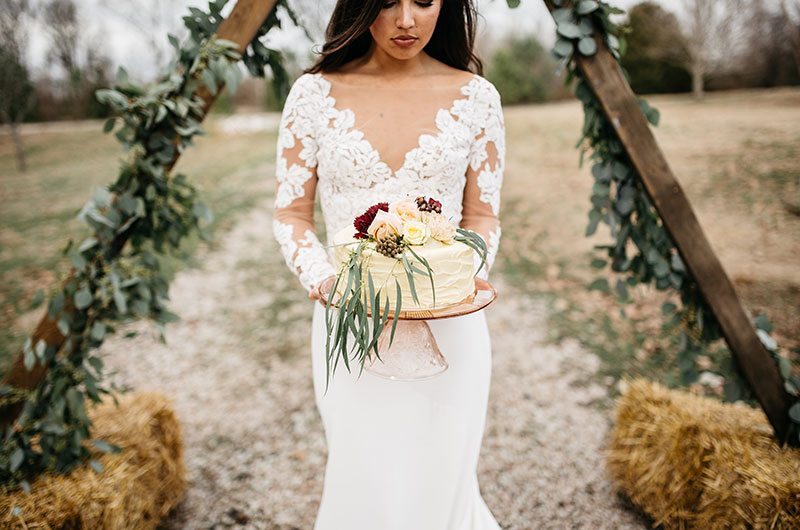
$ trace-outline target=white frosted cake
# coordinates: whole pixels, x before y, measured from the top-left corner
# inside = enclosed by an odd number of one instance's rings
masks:
[[[382,293],[381,304],[385,303],[385,299],[389,298],[389,307],[393,309],[396,303],[396,293],[395,278],[399,284],[402,295],[401,310],[423,310],[444,307],[461,301],[475,292],[474,273],[474,250],[464,243],[456,241],[445,243],[429,237],[424,244],[413,247],[414,252],[427,260],[433,272],[434,287],[436,295],[436,303],[434,307],[430,279],[427,275],[414,272],[414,282],[419,304],[414,302],[406,273],[400,260],[382,254],[377,251],[375,242],[369,242],[362,252],[362,263],[365,279],[367,271],[371,274],[376,290],[380,289]],[[336,263],[340,265],[349,260],[350,253],[360,240],[354,237],[355,230],[351,225],[336,233],[333,240]],[[406,256],[415,267],[425,270],[424,266],[416,260],[410,252],[406,251]],[[340,294],[344,287],[344,279],[337,290]]]

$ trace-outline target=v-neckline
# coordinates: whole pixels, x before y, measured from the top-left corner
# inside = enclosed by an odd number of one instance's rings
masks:
[[[394,177],[401,173],[405,168],[410,155],[421,148],[422,139],[427,133],[422,133],[418,135],[416,143],[411,149],[404,152],[402,164],[395,170],[386,163],[382,155],[367,138],[364,132],[356,126],[356,112],[349,107],[343,108],[338,107],[336,98],[331,95],[331,81],[326,78],[321,72],[314,73],[326,86],[326,95],[330,102],[329,107],[338,114],[344,114],[349,112],[353,118],[353,125],[344,132],[354,132],[360,134],[362,140],[367,147],[371,154],[378,160],[377,164],[384,167]],[[442,132],[438,125],[438,115],[441,110],[445,110],[452,116],[458,102],[469,99],[469,94],[465,94],[464,90],[479,78],[478,74],[472,73],[469,79],[458,87],[459,96],[452,100],[450,106],[446,109],[443,107],[438,108],[434,117],[434,126],[438,131],[434,134],[438,137]]]

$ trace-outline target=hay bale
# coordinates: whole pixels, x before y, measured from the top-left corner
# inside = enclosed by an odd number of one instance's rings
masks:
[[[92,449],[105,470],[99,474],[87,465],[76,469],[69,475],[45,474],[33,481],[31,495],[19,490],[0,495],[0,528],[14,528],[134,530],[155,529],[158,523],[181,499],[186,489],[185,468],[180,426],[167,398],[157,393],[135,393],[119,396],[119,409],[110,398],[95,407],[89,407],[88,414],[94,424],[92,436],[124,447],[120,453],[108,454]],[[20,516],[11,515],[14,505],[21,509]]]
[[[800,529],[800,449],[779,447],[773,437],[771,428],[763,412],[741,403],[725,403],[679,390],[671,390],[660,384],[642,379],[627,380],[628,390],[617,400],[615,424],[610,434],[610,442],[605,454],[606,467],[615,485],[658,523],[667,528],[701,528],[705,530],[723,529],[768,528],[775,530]]]

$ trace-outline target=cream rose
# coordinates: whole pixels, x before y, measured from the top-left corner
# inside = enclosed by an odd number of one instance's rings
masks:
[[[421,221],[414,220],[410,220],[404,223],[403,239],[409,244],[414,245],[423,245],[430,237],[430,230],[427,224]]]
[[[381,240],[390,235],[398,235],[403,233],[403,222],[401,218],[395,214],[386,212],[382,210],[378,210],[375,217],[369,226],[367,231],[369,235],[378,240]]]
[[[440,214],[436,213],[431,213],[426,217],[425,221],[429,228],[430,229],[431,237],[436,240],[448,244],[453,242],[456,234],[456,228],[447,218]]]
[[[408,199],[404,199],[393,202],[389,204],[389,213],[392,213],[398,216],[405,222],[411,220],[420,220],[420,212],[415,202]]]

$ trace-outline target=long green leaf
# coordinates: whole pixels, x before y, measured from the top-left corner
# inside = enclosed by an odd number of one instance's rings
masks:
[[[396,304],[390,337],[389,345],[391,345],[393,341],[397,324],[400,314],[402,299],[402,294],[399,283],[395,278],[396,288]]]
[[[413,270],[409,261],[404,252],[401,257],[404,267],[408,281],[409,286],[412,296],[412,300],[419,305],[419,301],[415,286],[413,275]]]
[[[432,269],[427,259],[418,255],[409,245],[408,249],[412,254],[416,258],[423,263],[427,270],[427,273],[426,273],[430,280],[432,294],[433,300],[433,305],[436,305],[435,291],[434,280],[434,274]]]

